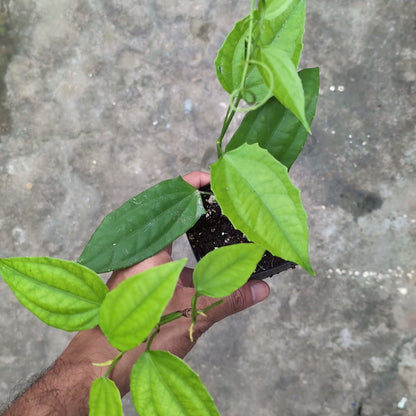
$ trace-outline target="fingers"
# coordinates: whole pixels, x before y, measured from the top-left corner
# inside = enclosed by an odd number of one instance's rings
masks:
[[[251,280],[239,289],[224,299],[223,303],[213,308],[207,313],[209,326],[221,320],[230,315],[234,314],[250,307],[262,301],[268,297],[270,293],[270,287],[266,282],[259,280]],[[209,303],[213,303],[211,298]]]
[[[180,284],[184,287],[188,287],[192,288],[193,286],[193,269],[186,267],[185,267],[181,273],[179,280]]]
[[[116,286],[129,277],[133,276],[148,269],[164,264],[168,262],[172,261],[171,252],[171,246],[169,246],[165,249],[164,249],[155,255],[139,263],[125,269],[115,271],[107,282],[107,286],[108,286],[110,290],[114,289]]]
[[[194,187],[198,189],[210,183],[210,177],[209,173],[204,172],[200,171],[194,171],[183,176],[183,179],[187,182]]]

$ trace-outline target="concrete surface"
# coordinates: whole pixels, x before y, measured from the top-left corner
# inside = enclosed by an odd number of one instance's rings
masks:
[[[311,229],[310,254],[317,276],[313,278],[298,269],[271,280],[272,293],[267,302],[217,325],[201,339],[187,361],[199,372],[223,415],[294,416],[364,416],[416,416],[416,164],[415,160],[416,56],[415,1],[390,0],[323,0],[307,2],[307,28],[302,66],[321,66],[321,94],[312,136],[291,173],[301,190]],[[248,1],[196,1],[38,0],[2,0],[0,26],[1,80],[0,87],[0,256],[43,255],[75,259],[102,217],[133,195],[159,181],[195,169],[206,169],[215,159],[215,141],[225,109],[226,96],[216,80],[213,65],[216,51],[235,21],[248,13]],[[20,306],[7,286],[0,280],[0,401],[5,400],[16,383],[53,362],[72,335],[48,328]],[[175,252],[190,255],[183,241]],[[135,414],[126,397],[125,415]]]

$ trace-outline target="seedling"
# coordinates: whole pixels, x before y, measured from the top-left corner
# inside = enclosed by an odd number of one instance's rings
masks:
[[[297,264],[313,275],[308,253],[308,235],[307,216],[302,204],[299,191],[291,182],[288,171],[303,147],[315,112],[319,83],[319,72],[317,68],[297,70],[301,54],[305,19],[305,0],[261,0],[255,9],[255,0],[251,0],[249,15],[237,23],[225,40],[215,60],[216,73],[220,83],[229,96],[229,105],[216,144],[218,159],[211,167],[211,190],[224,215],[245,235],[249,242],[221,247],[210,252],[197,263],[194,273],[195,294],[191,306],[190,337],[199,315],[205,313],[218,302],[203,310],[198,310],[196,304],[199,296],[218,298],[226,297],[245,283],[250,277],[266,250],[274,255]],[[151,350],[152,343],[161,325],[184,316],[179,312],[163,316],[165,308],[172,296],[186,258],[150,269],[128,279],[110,292],[97,274],[129,267],[157,253],[191,228],[205,212],[199,191],[179,177],[158,184],[131,199],[104,218],[76,262],[44,257],[0,259],[0,273],[21,303],[48,325],[68,331],[81,331],[98,325],[111,344],[121,352],[114,359],[101,365],[108,366],[107,375],[94,381],[90,393],[90,415],[122,415],[121,400],[116,385],[108,376],[123,354],[147,340],[147,349],[133,367],[131,374],[131,391],[134,405],[140,415],[219,415],[214,402],[196,374],[180,359],[167,352]],[[226,147],[222,142],[234,116],[239,111],[248,112]]]

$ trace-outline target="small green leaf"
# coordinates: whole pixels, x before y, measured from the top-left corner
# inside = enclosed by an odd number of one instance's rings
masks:
[[[125,203],[120,207],[106,216],[95,232],[78,260],[79,263],[84,265],[99,273],[125,268],[137,263],[157,253],[191,228],[205,211],[200,196],[199,191],[179,177],[171,180],[164,181],[148,189]]]
[[[264,12],[264,18],[267,19],[273,19],[279,17],[293,2],[293,0],[265,0],[264,5],[265,3]],[[259,10],[262,11],[263,7],[262,8],[263,3],[259,1]]]
[[[162,314],[173,294],[180,273],[186,263],[186,259],[174,261],[147,270],[127,279],[108,294],[101,307],[99,319],[99,325],[107,338],[110,344],[121,351],[126,351],[132,349],[141,343],[158,323]]]
[[[133,403],[138,413],[143,416],[220,416],[210,395],[198,376],[185,362],[168,352],[160,351],[148,351],[141,355],[137,362],[133,366],[131,374],[131,391]]]
[[[108,378],[104,377],[101,377],[93,381],[90,391],[89,404],[89,416],[123,416],[121,397],[120,393],[114,382]]]
[[[305,113],[305,102],[304,93],[301,80],[297,73],[296,68],[287,53],[272,46],[260,49],[257,59],[269,68],[271,74],[262,66],[258,66],[259,70],[268,86],[272,88],[273,95],[301,121],[306,130],[310,132],[310,128]]]
[[[249,15],[247,17],[236,23],[234,27],[225,40],[221,48],[219,50],[215,62],[217,77],[223,88],[230,94],[235,90],[241,86],[245,57],[245,41],[248,35],[249,23]]]
[[[197,296],[202,295],[219,298],[227,296],[245,284],[252,274],[265,251],[262,247],[255,244],[238,244],[222,247],[210,252],[197,263],[193,276],[194,285]]]
[[[263,148],[269,151],[272,155],[289,169],[304,146],[308,133],[299,120],[273,97],[263,106],[256,110],[249,112],[242,121],[239,127],[226,147],[226,151],[232,150],[244,143],[252,144],[257,143]],[[311,68],[300,71],[299,75],[302,81],[305,97],[305,112],[308,123],[311,124],[315,113],[319,90],[319,68]]]
[[[256,144],[250,145],[244,144],[236,149],[225,153],[220,158],[211,168],[211,185],[217,200],[223,212],[229,219],[235,227],[244,233],[248,239],[260,245],[273,254],[287,260],[297,263],[313,275],[308,256],[308,236],[307,215],[303,208],[299,191],[291,182],[287,172],[287,168],[275,159],[265,150],[261,148]]]
[[[303,38],[305,23],[305,0],[292,0],[290,5],[279,15],[275,18],[270,19],[268,18],[264,19],[259,30],[259,44],[261,48],[268,46],[278,49],[287,53],[296,68],[298,67],[303,47],[302,37]],[[282,1],[273,0],[267,3],[276,4],[277,9]]]
[[[109,290],[99,276],[89,269],[74,262],[46,257],[21,257],[0,259],[0,273],[5,281],[13,291],[20,303],[48,325],[68,331],[78,331],[88,329],[97,325],[100,306]]]
[[[247,40],[249,33],[249,15],[247,17],[236,23],[234,28],[229,34],[218,52],[215,62],[217,77],[223,88],[230,94],[241,87],[243,74]],[[243,97],[248,103],[260,102],[266,99],[272,95],[270,90],[265,83],[255,64],[250,64],[248,68],[247,76],[244,87]],[[255,11],[254,15],[255,21],[258,14]]]

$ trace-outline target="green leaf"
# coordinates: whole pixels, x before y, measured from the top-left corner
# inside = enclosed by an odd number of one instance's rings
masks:
[[[304,93],[301,80],[297,73],[296,67],[290,59],[286,52],[282,51],[271,46],[260,49],[257,59],[268,67],[271,72],[266,71],[264,67],[258,66],[259,70],[268,86],[272,89],[274,96],[302,122],[306,130],[310,132],[310,128],[305,113],[305,102]]]
[[[279,17],[293,2],[293,0],[265,0],[264,3],[265,4],[264,11],[264,18],[267,19],[273,19]],[[259,1],[259,10],[262,11],[263,7],[263,2]]]
[[[271,20],[265,19],[261,20],[258,11],[254,12],[255,28],[253,34],[254,55],[258,60],[257,55],[262,48],[266,46],[285,51],[297,68],[303,47],[302,40],[305,21],[305,0],[292,0],[290,4],[281,15]],[[230,94],[241,87],[246,49],[246,44],[249,34],[249,15],[236,24],[225,40],[217,55],[215,63],[217,78],[224,89]],[[243,98],[249,102],[260,102],[271,96],[271,91],[264,81],[263,76],[256,65],[250,64],[244,88],[250,92],[243,92]]]
[[[269,46],[286,52],[297,69],[303,48],[302,38],[303,38],[305,23],[305,0],[292,0],[290,6],[287,7],[284,12],[279,15],[275,18],[271,19],[266,18],[261,22],[259,40],[259,46],[264,47]],[[283,2],[275,0],[266,3],[266,11],[267,9],[267,3],[274,4],[278,7]]]
[[[243,94],[243,99],[250,104],[259,103],[265,101],[272,96],[272,90],[267,86],[262,77],[256,65],[250,65],[247,75],[245,86],[246,91]]]
[[[210,252],[197,263],[193,276],[194,285],[197,296],[202,295],[219,298],[227,296],[245,284],[255,269],[257,264],[263,256],[265,250],[262,247],[255,244],[238,244],[222,247]]]
[[[200,196],[199,191],[179,177],[178,178],[164,181],[148,189],[125,203],[120,207],[106,216],[95,232],[78,260],[79,263],[84,265],[99,273],[125,268],[137,263],[157,253],[191,228],[205,211]]]
[[[256,110],[249,112],[242,121],[239,127],[226,147],[226,151],[232,150],[244,143],[252,144],[257,143],[263,148],[269,151],[272,155],[289,169],[298,156],[304,145],[307,138],[308,133],[299,120],[273,97],[263,106]],[[302,81],[305,97],[305,108],[306,118],[309,124],[311,124],[315,113],[319,90],[319,68],[311,68],[300,71],[299,75]]]
[[[113,381],[106,377],[101,377],[93,381],[90,391],[89,404],[89,416],[123,416],[121,397],[120,392]]]
[[[21,257],[0,259],[0,273],[5,281],[13,291],[20,303],[48,325],[68,331],[78,331],[88,329],[97,325],[100,306],[109,290],[99,276],[89,269],[74,262],[46,257]]]
[[[143,416],[220,416],[213,400],[198,376],[185,362],[168,352],[162,351],[148,351],[141,355],[137,362],[133,366],[131,374],[131,391],[133,403],[138,413]]]
[[[236,149],[225,153],[220,158],[211,168],[211,186],[224,215],[226,215],[235,227],[244,233],[248,239],[260,245],[273,254],[287,260],[297,263],[310,273],[314,274],[308,258],[308,236],[307,215],[303,208],[299,191],[291,182],[287,172],[287,168],[275,159],[265,150],[261,148],[256,144],[250,145],[244,144]]]
[[[247,17],[236,23],[234,27],[225,40],[221,48],[219,50],[215,62],[217,77],[223,88],[230,94],[235,90],[241,86],[245,57],[245,42],[248,36],[249,24],[249,15]]]
[[[223,88],[230,94],[241,87],[243,74],[246,48],[246,43],[249,33],[249,15],[247,17],[238,22],[227,37],[223,45],[218,52],[215,62],[217,77]],[[251,103],[256,102],[260,102],[271,96],[271,91],[265,83],[256,66],[252,64],[249,66],[245,86],[246,92],[243,92],[243,97],[246,101]]]
[[[126,351],[132,349],[141,343],[158,323],[162,314],[173,294],[180,273],[186,263],[186,259],[174,261],[147,270],[127,279],[108,294],[101,307],[99,319],[99,325],[107,338],[110,344],[121,351]]]

